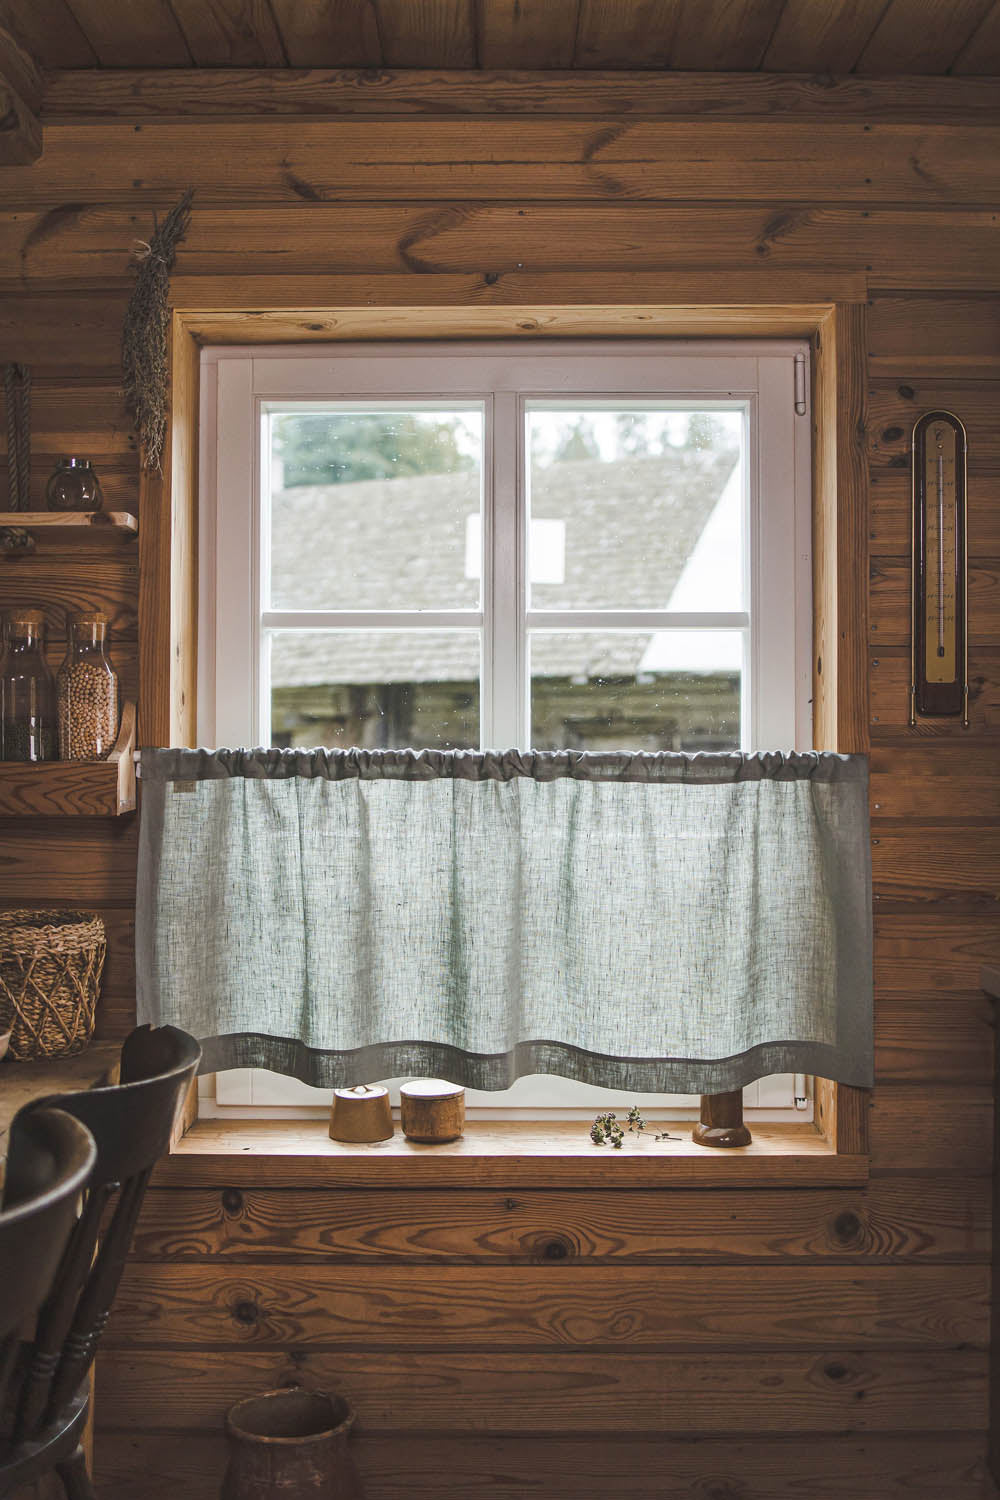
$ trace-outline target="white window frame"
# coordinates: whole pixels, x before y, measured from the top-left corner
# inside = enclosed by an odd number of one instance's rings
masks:
[[[629,340],[617,339],[213,347],[201,352],[198,713],[198,742],[210,745],[268,743],[268,662],[264,642],[268,628],[428,629],[464,627],[482,629],[481,743],[500,748],[525,746],[528,709],[527,635],[531,628],[734,629],[747,632],[741,735],[743,748],[812,748],[811,430],[807,406],[809,347],[805,341]],[[526,484],[523,442],[526,404],[581,406],[622,401],[631,405],[742,406],[745,411],[745,522],[748,538],[743,611],[682,613],[660,610],[541,610],[525,608]],[[260,607],[267,566],[269,476],[264,414],[271,404],[331,402],[381,408],[427,401],[484,408],[482,596],[479,610],[279,611]],[[259,1071],[238,1070],[202,1087],[202,1114],[322,1112],[329,1096]],[[760,1118],[785,1118],[808,1089],[789,1077],[750,1086],[745,1103]],[[525,1106],[482,1109],[482,1118],[551,1114],[533,1100]],[[666,1105],[648,1111],[654,1119],[686,1116],[691,1107]],[[594,1112],[556,1104],[561,1119]]]

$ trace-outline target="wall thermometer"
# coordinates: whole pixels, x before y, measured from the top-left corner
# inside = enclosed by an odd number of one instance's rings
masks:
[[[933,410],[921,416],[914,426],[912,443],[913,527],[910,722],[914,726],[917,716],[935,717],[961,714],[964,726],[968,727],[967,506],[966,458],[967,446],[965,427],[953,413]]]

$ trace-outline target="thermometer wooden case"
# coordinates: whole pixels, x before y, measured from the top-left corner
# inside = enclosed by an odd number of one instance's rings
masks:
[[[913,547],[910,723],[915,724],[917,716],[934,717],[960,715],[968,725],[967,614],[967,502],[966,431],[955,414],[938,410],[921,415],[913,430]]]

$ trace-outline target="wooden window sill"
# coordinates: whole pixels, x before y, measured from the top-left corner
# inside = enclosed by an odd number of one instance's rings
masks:
[[[656,1143],[650,1134],[627,1141],[620,1151],[591,1144],[585,1122],[470,1122],[460,1140],[436,1147],[411,1143],[399,1132],[388,1142],[353,1146],[331,1141],[323,1120],[212,1120],[197,1121],[157,1168],[154,1180],[158,1186],[239,1187],[262,1186],[362,1188],[468,1187],[606,1188],[859,1186],[868,1180],[868,1156],[836,1154],[814,1125],[755,1125],[753,1144],[735,1151],[698,1147],[690,1139],[691,1123],[673,1122],[664,1127],[682,1139]]]

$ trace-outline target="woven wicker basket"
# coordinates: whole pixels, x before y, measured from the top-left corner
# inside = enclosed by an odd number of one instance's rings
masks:
[[[9,1055],[18,1061],[72,1055],[85,1050],[93,1033],[97,1000],[106,952],[105,928],[96,914],[80,911],[19,910],[0,911],[0,1030],[12,1027]]]

